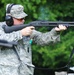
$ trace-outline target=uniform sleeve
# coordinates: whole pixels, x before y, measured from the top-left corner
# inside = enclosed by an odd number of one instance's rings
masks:
[[[12,41],[16,41],[17,43],[17,41],[22,39],[22,34],[21,36],[20,30],[15,32],[15,31],[11,33],[5,33],[3,28],[2,27],[1,22],[0,25],[0,39],[10,41],[8,42]]]
[[[46,45],[51,43],[55,43],[59,41],[60,41],[60,35],[56,32],[54,28],[50,31],[45,33],[42,33],[38,31],[34,30],[31,36],[32,39],[33,37],[34,42],[38,44],[39,45]]]

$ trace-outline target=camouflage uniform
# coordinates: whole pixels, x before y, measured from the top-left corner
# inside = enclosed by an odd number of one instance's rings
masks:
[[[32,63],[32,59],[31,44],[28,42],[30,42],[30,38],[32,38],[34,42],[38,44],[39,45],[44,45],[52,43],[50,42],[55,42],[60,41],[60,37],[54,29],[54,27],[50,32],[42,33],[38,31],[34,30],[31,36],[29,37],[24,37],[26,36],[22,37],[21,33],[20,35],[20,30],[15,32],[15,31],[11,33],[7,33],[7,34],[5,33],[2,27],[4,25],[6,25],[5,22],[1,22],[0,25],[0,39],[2,39],[6,40],[10,42],[13,41],[18,42],[17,46],[15,46],[17,52],[21,60],[21,61],[19,60],[17,55],[13,49],[9,48],[0,47],[0,75],[33,75],[34,71],[34,65]]]

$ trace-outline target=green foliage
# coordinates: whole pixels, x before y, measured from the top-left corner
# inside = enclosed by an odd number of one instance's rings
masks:
[[[28,18],[28,22],[34,20],[69,20],[69,21],[73,19],[74,14],[74,10],[72,9],[74,9],[74,5],[73,1],[69,0],[67,1],[61,0],[63,1],[56,0],[58,1],[50,0],[24,0],[26,1],[22,0],[14,0],[16,1],[12,0],[2,0],[1,2],[0,0],[0,4],[1,8],[0,11],[0,16],[1,16],[0,20],[4,20],[3,19],[5,15],[5,8],[6,4],[11,3],[22,4],[23,5],[25,10],[24,10],[28,15],[27,20]]]
[[[65,37],[61,36],[61,42],[59,43],[50,45],[50,44],[47,46],[42,47],[40,46],[33,46],[33,53],[34,51],[33,56],[34,57],[33,60],[34,64],[38,64],[38,65],[46,67],[46,66],[52,68],[54,68],[61,67],[67,64],[69,59],[70,54],[74,46],[74,40],[73,42],[74,38],[74,35],[73,37],[74,33],[73,31],[72,31],[68,32],[68,33],[63,36]],[[74,60],[72,60],[71,65],[74,65]],[[38,59],[35,59],[35,55],[36,57]]]
[[[28,22],[36,20],[48,20],[53,21],[57,20],[68,21],[73,21],[74,19],[74,4],[73,0],[67,0],[69,1],[63,0],[14,0],[16,1],[12,0],[1,0],[0,3],[0,21],[3,21],[5,16],[5,10],[6,4],[11,3],[22,4],[24,6],[24,10],[28,15],[28,17],[26,17],[26,22]],[[73,37],[74,33],[74,30],[73,32],[71,27],[69,31],[67,29],[67,33],[64,35],[63,33],[61,36],[61,42],[59,43],[46,46],[43,47],[39,46],[33,45],[33,63],[36,65],[44,67],[51,67],[51,68],[55,67],[59,67],[65,65],[68,61],[69,56],[72,49],[74,45],[74,39],[73,41],[74,35]],[[47,30],[44,28],[42,28],[39,30],[44,32]],[[74,61],[73,59],[71,64],[74,65],[73,63]],[[59,64],[61,63],[62,65]]]

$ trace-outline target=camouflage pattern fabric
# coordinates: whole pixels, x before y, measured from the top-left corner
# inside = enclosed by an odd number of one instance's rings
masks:
[[[55,42],[53,43],[60,41],[60,35],[58,35],[56,31],[55,32],[54,27],[50,32],[42,33],[38,31],[34,30],[31,36],[29,37],[25,37],[27,36],[22,37],[21,33],[20,35],[20,30],[15,32],[15,31],[11,33],[7,33],[7,34],[5,33],[2,27],[4,25],[6,25],[5,22],[1,22],[0,25],[0,39],[2,39],[6,40],[10,42],[13,41],[18,42],[17,46],[15,46],[17,52],[21,60],[21,61],[19,60],[16,54],[13,49],[10,48],[0,47],[0,75],[33,75],[34,73],[34,67],[35,67],[32,63],[32,57],[31,44],[29,43],[31,38],[33,39],[33,41],[39,45],[43,45],[41,46],[49,44],[52,42]]]

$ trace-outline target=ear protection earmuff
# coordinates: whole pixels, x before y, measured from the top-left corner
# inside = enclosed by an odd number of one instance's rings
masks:
[[[6,14],[7,14],[5,18],[6,23],[8,26],[12,26],[14,22],[12,16],[10,14],[9,16],[12,6],[16,5],[14,4],[10,4],[7,9]]]

